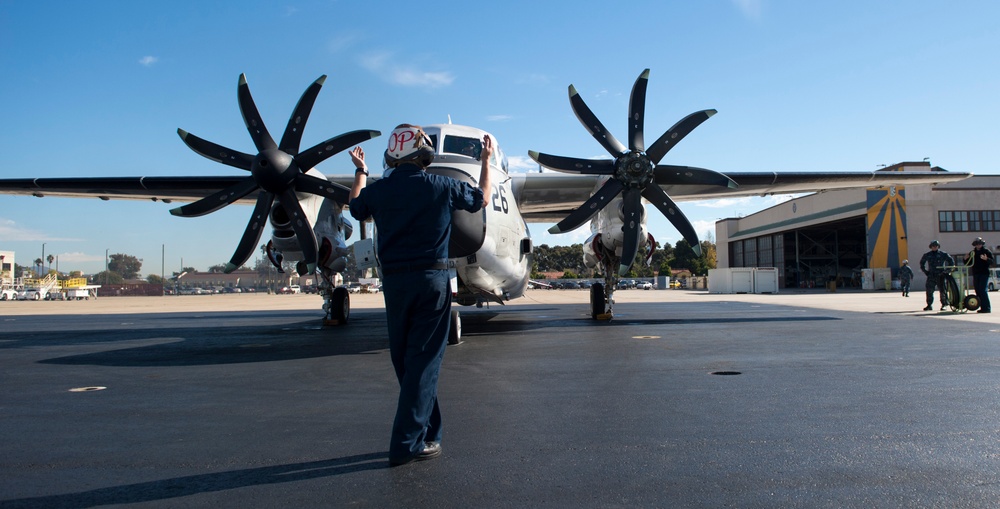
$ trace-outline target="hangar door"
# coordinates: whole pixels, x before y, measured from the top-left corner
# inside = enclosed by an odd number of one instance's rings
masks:
[[[731,267],[774,267],[778,269],[779,285],[783,287],[824,287],[829,280],[836,280],[839,286],[860,286],[861,269],[867,268],[867,232],[865,215],[811,226],[773,234],[729,242]]]

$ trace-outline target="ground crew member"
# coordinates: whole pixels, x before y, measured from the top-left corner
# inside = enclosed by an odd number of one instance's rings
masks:
[[[973,282],[974,290],[980,304],[980,309],[976,312],[981,313],[991,313],[991,307],[987,288],[989,277],[990,267],[996,263],[993,254],[990,250],[985,248],[985,242],[981,237],[977,237],[972,243],[974,249],[970,253],[968,259],[971,264],[971,271]]]
[[[929,311],[933,310],[933,294],[936,286],[938,288],[941,302],[941,310],[945,309],[947,303],[945,286],[944,281],[945,270],[940,267],[945,266],[955,266],[954,259],[947,253],[940,250],[940,243],[936,240],[932,240],[929,245],[930,251],[924,254],[921,259],[919,265],[922,272],[928,277],[925,285],[927,306],[922,310]]]
[[[902,265],[898,272],[898,275],[902,291],[902,296],[907,297],[909,292],[910,284],[914,275],[911,268],[908,265],[908,260],[903,260]]]
[[[377,231],[377,256],[380,261],[392,364],[401,387],[390,440],[389,461],[392,466],[435,458],[441,454],[441,415],[437,399],[437,382],[451,323],[451,299],[450,278],[447,266],[452,214],[454,210],[478,211],[485,206],[485,197],[490,196],[489,160],[493,147],[490,137],[485,136],[480,157],[482,162],[478,188],[451,178],[426,173],[425,169],[434,159],[433,143],[418,125],[402,124],[391,133],[383,159],[387,168],[393,168],[387,176],[366,187],[368,173],[361,147],[354,148],[350,154],[357,168],[349,202],[351,215],[359,221],[374,219]]]

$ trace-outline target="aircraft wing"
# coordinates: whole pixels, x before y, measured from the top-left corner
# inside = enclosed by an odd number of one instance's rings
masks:
[[[734,172],[725,174],[739,185],[735,188],[690,185],[680,186],[663,185],[659,186],[677,202],[736,197],[807,193],[839,189],[877,187],[895,185],[939,184],[958,181],[971,177],[971,173],[958,173],[943,171],[877,171],[873,172]],[[559,222],[590,197],[600,176],[562,173],[531,173],[513,175],[513,188],[522,214],[528,222]]]
[[[735,188],[716,186],[660,186],[678,202],[732,197],[818,192],[826,190],[894,185],[939,184],[967,179],[972,174],[941,171],[914,172],[877,171],[873,172],[735,172],[725,174],[739,185]],[[244,180],[244,175],[229,176],[173,177],[84,177],[21,179],[0,179],[0,194],[83,198],[94,197],[104,200],[145,200],[169,203],[194,201]],[[558,222],[590,197],[601,176],[557,173],[512,174],[514,192],[522,214],[528,222]],[[350,187],[354,178],[349,175],[327,176],[331,181]],[[236,203],[253,204],[257,198],[255,191]]]
[[[172,202],[192,202],[245,180],[245,175],[234,176],[166,177],[89,177],[0,179],[0,194],[45,197],[97,198],[104,200],[134,200]],[[350,188],[353,182],[353,176],[345,175],[327,177],[333,182],[338,183]],[[258,192],[255,191],[235,203],[254,205]]]

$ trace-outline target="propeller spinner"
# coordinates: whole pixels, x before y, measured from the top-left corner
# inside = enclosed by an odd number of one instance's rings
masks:
[[[306,89],[293,111],[280,142],[276,144],[267,129],[252,98],[245,75],[240,74],[238,88],[238,101],[245,124],[258,152],[256,156],[229,149],[178,129],[179,136],[193,151],[211,160],[250,172],[250,176],[238,183],[192,203],[170,210],[171,214],[184,217],[197,217],[220,209],[258,191],[256,205],[236,250],[224,271],[229,273],[241,266],[250,258],[261,235],[264,224],[276,198],[288,216],[299,243],[308,272],[314,273],[317,265],[318,251],[315,233],[300,205],[296,193],[304,192],[332,199],[339,203],[348,203],[349,188],[304,173],[326,159],[354,145],[379,136],[380,131],[368,130],[352,131],[329,139],[299,153],[299,147],[303,131],[317,96],[327,76],[321,76]]]
[[[699,125],[716,113],[716,110],[702,110],[689,115],[678,122],[655,141],[647,151],[644,144],[644,120],[645,98],[649,72],[647,68],[638,76],[631,93],[629,110],[628,148],[615,138],[587,106],[573,85],[569,85],[569,99],[576,116],[588,131],[612,156],[614,160],[596,160],[565,157],[529,151],[529,156],[541,165],[559,172],[607,175],[611,177],[601,188],[578,208],[550,229],[550,233],[560,233],[574,230],[589,220],[618,195],[622,193],[624,221],[624,244],[618,272],[622,276],[630,269],[638,250],[640,226],[643,212],[642,198],[647,199],[673,224],[699,256],[702,249],[694,228],[672,199],[661,189],[659,185],[716,185],[734,188],[738,185],[726,175],[710,170],[699,168],[658,164],[668,151]]]

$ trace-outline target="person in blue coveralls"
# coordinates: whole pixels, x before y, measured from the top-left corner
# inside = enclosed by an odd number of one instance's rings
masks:
[[[380,262],[392,364],[400,386],[397,408],[390,437],[389,460],[391,466],[432,459],[441,455],[442,424],[437,395],[438,378],[451,324],[451,300],[450,277],[447,264],[452,212],[456,210],[475,212],[483,208],[491,190],[489,162],[494,147],[488,134],[483,141],[479,187],[425,171],[434,159],[433,143],[418,125],[401,124],[390,135],[384,157],[387,175],[366,187],[368,173],[363,150],[356,146],[350,153],[357,168],[350,196],[350,213],[358,222],[373,218],[378,232],[376,250]]]
[[[914,276],[912,270],[908,264],[908,260],[903,260],[902,265],[898,272],[898,276],[900,283],[903,297],[908,297],[911,282]]]
[[[941,267],[946,266],[955,266],[954,259],[947,253],[939,249],[941,246],[937,240],[932,240],[929,246],[930,251],[924,254],[921,259],[919,265],[920,269],[927,277],[925,285],[926,299],[927,306],[922,310],[931,311],[933,307],[934,291],[936,287],[939,291],[942,311],[947,306],[944,276],[947,270]]]

